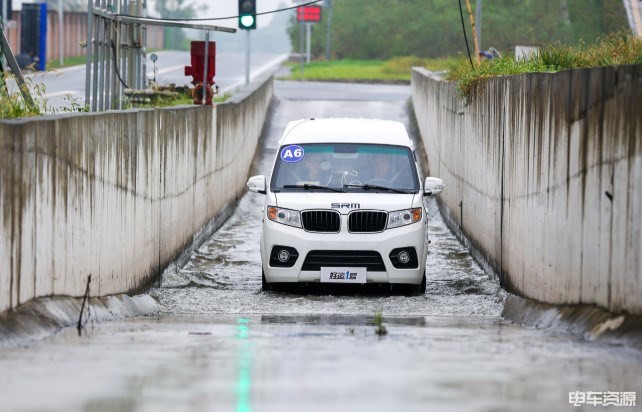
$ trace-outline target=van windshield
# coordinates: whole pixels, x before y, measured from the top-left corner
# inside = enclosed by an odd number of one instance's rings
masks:
[[[271,181],[271,189],[276,192],[287,191],[324,190],[322,189],[351,192],[359,191],[382,192],[417,193],[419,189],[417,172],[412,152],[408,147],[385,145],[361,144],[314,144],[286,145],[279,148],[276,162]]]

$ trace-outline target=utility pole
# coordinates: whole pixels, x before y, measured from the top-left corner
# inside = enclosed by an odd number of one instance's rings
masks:
[[[299,40],[299,50],[301,66],[300,65],[301,76],[303,76],[304,70],[304,65],[305,61],[304,56],[304,23],[305,22],[301,21],[299,23],[300,27]]]
[[[474,17],[473,18],[472,9],[470,4],[470,0],[466,0],[467,8],[469,15],[469,16],[471,23],[474,41],[476,59],[478,66],[480,63],[479,48],[478,44],[477,35]]]
[[[482,43],[482,6],[483,0],[476,0],[476,16],[475,21],[476,19],[477,32],[478,46],[480,50],[483,50]]]

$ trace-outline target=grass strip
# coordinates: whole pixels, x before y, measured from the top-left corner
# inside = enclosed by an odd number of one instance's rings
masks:
[[[411,77],[411,67],[416,66],[427,67],[434,71],[444,70],[448,67],[449,59],[425,59],[412,56],[392,58],[386,61],[380,60],[341,60],[317,61],[305,64],[303,74],[300,70],[300,63],[288,63],[292,67],[289,79],[296,80],[348,81],[395,82],[409,82]]]
[[[541,47],[538,53],[530,55],[524,58],[516,59],[511,55],[484,61],[473,69],[470,65],[468,58],[461,58],[451,63],[447,78],[457,82],[459,94],[469,102],[482,91],[481,85],[488,79],[493,77],[540,72],[554,72],[569,69],[635,64],[642,64],[642,38],[636,36],[627,30],[614,33],[599,39],[595,44],[588,46],[584,44],[574,47],[557,44],[549,44]]]

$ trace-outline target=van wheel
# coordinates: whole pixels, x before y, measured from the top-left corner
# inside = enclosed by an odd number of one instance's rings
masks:
[[[422,281],[419,287],[419,295],[423,295],[426,293],[427,287],[427,282],[426,273],[424,270],[424,273]]]
[[[427,288],[426,284],[427,280],[426,277],[426,273],[424,271],[424,277],[423,275],[422,281],[420,285],[409,285],[408,290],[408,296],[421,296],[425,294]]]
[[[271,291],[273,290],[273,286],[271,284],[267,283],[264,272],[262,270],[262,291],[266,292]]]

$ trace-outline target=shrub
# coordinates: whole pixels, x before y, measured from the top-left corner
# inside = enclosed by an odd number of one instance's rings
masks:
[[[539,72],[553,72],[568,69],[631,64],[642,64],[642,40],[629,31],[621,31],[606,36],[598,40],[596,44],[587,47],[583,44],[577,47],[570,47],[559,44],[549,44],[541,47],[539,53],[517,60],[511,56],[507,56],[482,62],[480,65],[475,64],[474,69],[467,58],[460,58],[450,63],[448,79],[457,82],[460,95],[469,102],[479,93],[481,84],[487,79],[493,77]]]

